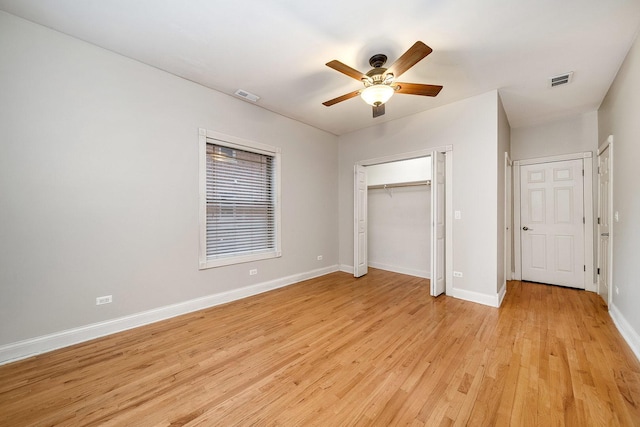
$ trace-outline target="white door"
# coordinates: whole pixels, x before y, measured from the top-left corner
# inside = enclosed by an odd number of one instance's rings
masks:
[[[367,246],[367,180],[366,167],[355,164],[354,173],[355,173],[354,180],[354,277],[360,277],[368,273]]]
[[[610,261],[610,210],[610,149],[608,145],[598,156],[598,271],[598,292],[607,304],[609,304],[609,283]]]
[[[583,160],[570,160],[522,166],[520,179],[521,185],[521,231],[522,280],[565,286],[584,289],[585,268],[584,251]]]
[[[445,292],[446,281],[445,280],[445,157],[444,153],[434,151],[432,155],[432,167],[431,210],[432,223],[431,272],[431,296],[437,296]]]

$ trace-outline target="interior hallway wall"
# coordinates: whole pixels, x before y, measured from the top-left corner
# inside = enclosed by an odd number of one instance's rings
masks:
[[[598,111],[592,111],[553,122],[539,125],[512,129],[511,134],[512,160],[520,160],[574,153],[592,152],[593,169],[592,180],[593,184],[592,195],[594,202],[592,209],[593,217],[597,218],[596,206],[597,196],[597,174],[596,155],[598,144]],[[596,263],[596,249],[597,241],[594,241],[594,248],[592,262]],[[597,224],[594,224],[594,237],[596,232]],[[592,282],[596,282],[595,273]]]
[[[545,124],[511,129],[511,152],[513,160],[519,160],[573,153],[597,150],[598,142],[598,111],[593,111]]]
[[[640,167],[638,163],[640,156],[640,121],[637,116],[640,109],[640,39],[636,39],[618,73],[598,112],[599,127],[598,140],[603,143],[610,134],[614,136],[613,163],[613,210],[619,213],[619,221],[613,222],[611,231],[613,242],[613,292],[610,310],[614,319],[635,351],[636,355],[640,358],[640,311],[638,307],[640,292],[638,257],[640,253],[640,228],[637,223],[640,218]]]

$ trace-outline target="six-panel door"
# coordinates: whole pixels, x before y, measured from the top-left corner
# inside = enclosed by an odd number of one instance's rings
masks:
[[[521,208],[522,280],[566,286],[584,289],[584,274],[585,264],[584,259],[583,164],[583,160],[572,160],[521,166]]]

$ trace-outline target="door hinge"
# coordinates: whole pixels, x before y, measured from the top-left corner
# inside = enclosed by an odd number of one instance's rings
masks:
[[[585,222],[585,218],[583,215],[583,224],[587,223]]]
[[[582,176],[584,176],[584,169],[582,169]]]
[[[583,266],[583,271],[587,272],[586,271],[586,265]]]
[[[600,168],[598,165],[597,169],[597,173],[599,176],[600,172]]]
[[[598,217],[597,222],[598,226],[599,225],[601,224],[601,220],[600,217]]]
[[[597,271],[597,275],[601,274],[600,273],[600,269],[598,266]]]

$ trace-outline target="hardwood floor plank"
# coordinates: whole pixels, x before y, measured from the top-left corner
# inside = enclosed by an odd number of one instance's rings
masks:
[[[500,310],[448,297],[430,298],[428,280],[373,269],[359,280],[343,273],[334,273],[274,291],[138,328],[0,367],[0,426],[90,426],[331,425],[352,426],[365,425],[440,426],[459,425],[621,426],[640,425],[640,364],[614,326],[599,296],[583,291],[523,282],[509,282],[507,294]]]

